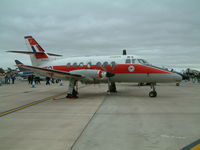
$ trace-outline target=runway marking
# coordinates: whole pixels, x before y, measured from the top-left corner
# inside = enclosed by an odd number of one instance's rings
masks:
[[[24,105],[23,105],[19,107],[14,108],[0,113],[0,117],[3,117],[4,116],[15,112],[26,108],[40,103],[44,102],[48,100],[53,99],[59,96],[66,94],[66,92],[62,92],[64,93],[59,93],[59,94],[48,97],[37,101],[35,101],[31,103]],[[79,89],[86,87],[88,85],[83,86],[79,87]]]
[[[200,150],[200,139],[198,140],[183,148],[180,150]]]
[[[37,101],[35,101],[31,103],[24,105],[23,105],[19,107],[14,108],[0,113],[0,117],[10,114],[15,112],[26,108],[40,103],[44,102],[48,100],[53,99],[59,96],[66,94],[66,92],[62,92],[64,93],[59,93],[59,94],[48,97]],[[79,89],[86,87],[87,86],[81,86],[83,87],[79,87]]]
[[[200,150],[200,144],[197,145],[190,150]]]
[[[31,103],[18,107],[8,110],[4,112],[2,112],[0,113],[0,117],[10,114],[15,112],[26,108],[32,106],[43,102],[54,98],[62,95],[66,94],[66,92],[62,93],[60,93],[56,95],[45,98],[37,101],[35,101]]]
[[[0,113],[0,117],[3,117],[4,116],[15,112],[26,108],[40,103],[44,102],[48,100],[53,99],[59,96],[66,94],[66,92],[64,92],[62,93],[48,97],[37,101],[35,101],[31,103],[24,105],[23,105],[19,107],[14,108]],[[79,89],[81,89],[89,85],[87,85],[79,87]]]

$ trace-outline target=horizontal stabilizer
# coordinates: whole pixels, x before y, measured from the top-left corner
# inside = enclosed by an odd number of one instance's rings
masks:
[[[43,52],[37,52],[23,51],[5,51],[8,52],[14,53],[25,54],[29,54],[27,55],[36,54],[46,54]],[[58,57],[62,56],[62,55],[50,53],[46,53],[50,56],[60,56]]]

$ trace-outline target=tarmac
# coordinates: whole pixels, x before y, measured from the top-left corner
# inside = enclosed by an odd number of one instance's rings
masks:
[[[79,84],[79,99],[66,99],[66,90],[68,85],[66,81],[62,87],[58,84],[47,86],[43,83],[33,88],[24,81],[18,81],[13,85],[6,85],[0,86],[0,150],[39,150],[43,149],[54,150],[179,150],[188,145],[200,139],[200,83],[182,82],[180,86],[175,86],[175,84],[159,84],[155,87],[159,95],[155,98],[150,98],[148,94],[150,90],[150,86],[143,86],[139,87],[133,83],[128,84],[122,83],[117,84],[118,93],[107,95],[107,84],[93,85],[83,85]]]

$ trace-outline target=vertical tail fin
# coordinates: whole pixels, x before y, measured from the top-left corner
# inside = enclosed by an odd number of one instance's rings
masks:
[[[25,36],[24,38],[27,40],[30,45],[31,48],[33,52],[37,52],[33,55],[35,55],[36,59],[48,58],[48,56],[45,52],[44,50],[37,42],[32,36]],[[41,54],[36,53],[38,52],[41,52]]]
[[[32,64],[35,66],[37,66],[47,63],[49,61],[49,57],[47,53],[45,53],[45,51],[37,42],[32,36],[26,36],[24,37],[26,41],[27,39],[28,44],[29,44],[32,51],[33,52],[35,53],[32,55],[30,55]]]
[[[46,53],[45,51],[37,42],[32,36],[26,36],[24,37],[25,39],[28,43],[31,49],[30,50],[32,51],[8,51],[6,52],[17,53],[22,54],[26,54],[30,55],[32,64],[34,66],[38,66],[43,65],[47,63],[51,60],[55,60],[55,58],[53,59],[48,56],[54,56],[58,57],[62,56],[62,55],[50,53]]]

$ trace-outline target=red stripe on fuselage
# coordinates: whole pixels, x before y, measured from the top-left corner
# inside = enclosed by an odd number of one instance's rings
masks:
[[[113,68],[109,65],[107,66],[105,70],[108,72],[112,72],[118,74],[118,73],[121,74],[152,74],[150,73],[155,74],[168,74],[172,73],[170,72],[156,68],[149,66],[138,64],[120,64],[116,65],[116,66],[114,70],[111,69]],[[92,65],[91,68],[87,68],[86,64],[85,66],[81,67],[77,66],[77,67],[70,66],[69,68],[65,66],[53,66],[53,69],[56,70],[67,71],[67,72],[75,70],[86,69],[93,69],[105,71],[100,67],[96,67],[96,65]],[[134,70],[133,72],[129,71],[129,66],[134,66]]]

